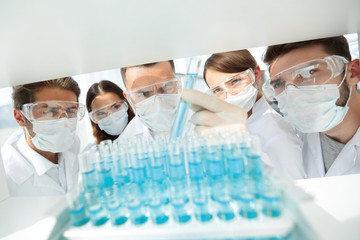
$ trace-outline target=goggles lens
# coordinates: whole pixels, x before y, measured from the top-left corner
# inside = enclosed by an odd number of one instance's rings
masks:
[[[128,105],[122,100],[118,100],[118,101],[95,110],[89,113],[90,118],[94,123],[98,123],[98,121],[99,121],[109,116],[109,115],[114,113],[120,111],[126,112],[128,109]]]
[[[209,89],[209,93],[221,99],[226,99],[227,97],[227,93],[231,93],[232,95],[237,94],[244,90],[247,86],[254,83],[255,81],[255,77],[254,73],[252,69],[247,69],[247,70],[235,75],[229,79],[226,80],[217,86],[213,87]]]
[[[35,121],[56,120],[62,117],[73,118],[77,118],[81,119],[84,115],[84,111],[85,107],[83,104],[77,102],[67,101],[42,101],[40,102],[30,103],[22,105],[22,111],[26,118],[30,121]]]
[[[128,100],[133,104],[136,104],[151,97],[152,96],[158,94],[177,94],[181,93],[181,80],[179,79],[170,79],[172,80],[168,80],[151,84],[137,88],[125,91],[128,96]]]
[[[282,93],[288,85],[292,85],[298,87],[306,86],[311,85],[320,85],[330,83],[332,79],[338,76],[344,72],[346,66],[347,60],[340,56],[335,55],[324,58],[312,60],[296,65],[285,70],[273,76],[265,82],[263,86],[263,90],[267,97],[271,99]]]

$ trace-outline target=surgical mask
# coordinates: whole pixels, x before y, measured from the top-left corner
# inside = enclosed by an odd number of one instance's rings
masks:
[[[63,118],[55,120],[33,121],[33,131],[36,135],[30,139],[35,147],[40,150],[55,153],[63,152],[71,148],[74,142],[76,133],[77,118]]]
[[[285,119],[291,123],[295,128],[304,133],[323,132],[333,128],[342,122],[349,108],[346,103],[344,107],[336,105],[336,101],[340,96],[339,87],[335,84],[326,84],[322,85],[314,85],[298,87],[292,86],[288,86],[286,90],[276,97],[280,110],[284,115]]]
[[[239,106],[247,112],[249,112],[251,108],[252,108],[256,100],[257,95],[258,91],[252,84],[249,84],[244,90],[237,94],[233,96],[231,96],[225,99],[226,102]]]
[[[170,131],[174,120],[178,103],[180,99],[180,94],[157,94],[159,95],[154,95],[134,105],[136,114],[137,114],[145,126],[152,130],[152,131],[157,132]]]
[[[111,114],[105,118],[102,119],[98,121],[98,125],[100,129],[106,132],[107,134],[115,136],[116,135],[120,135],[126,126],[128,122],[128,115],[126,111],[124,108],[125,111],[118,111]]]

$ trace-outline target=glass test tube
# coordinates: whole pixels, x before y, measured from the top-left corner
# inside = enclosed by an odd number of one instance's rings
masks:
[[[123,224],[127,221],[128,217],[128,214],[125,208],[121,204],[117,197],[118,194],[116,192],[118,188],[117,189],[114,185],[113,187],[109,187],[105,189],[104,190],[104,195],[106,207],[109,214],[112,225],[119,225]]]
[[[92,148],[92,157],[94,160],[97,176],[98,176],[99,186],[101,189],[112,186],[114,183],[111,173],[111,169],[109,166],[109,162],[113,160],[108,156],[111,156],[111,151],[109,146],[104,144],[105,145],[99,146]]]
[[[70,211],[70,221],[73,227],[74,226],[81,226],[85,224],[89,221],[89,218],[87,212],[85,208],[85,201],[83,196],[82,193],[79,188],[75,188],[66,194],[66,197],[67,201]]]
[[[169,171],[170,185],[170,192],[171,204],[173,208],[173,217],[175,221],[180,223],[184,223],[190,220],[191,216],[187,212],[186,205],[189,201],[188,192],[187,181],[185,169],[184,158],[184,153],[181,145],[181,141],[178,139],[169,143],[168,150]]]
[[[107,214],[102,206],[100,202],[100,197],[98,191],[99,190],[95,188],[89,190],[84,193],[86,204],[88,208],[91,222],[94,226],[99,226],[103,224],[108,221]]]
[[[98,181],[94,167],[93,159],[91,156],[91,150],[80,153],[78,156],[79,164],[79,166],[82,179],[82,184],[85,191],[89,189],[96,188],[98,185]]]

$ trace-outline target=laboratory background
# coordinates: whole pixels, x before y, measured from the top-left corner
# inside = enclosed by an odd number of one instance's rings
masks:
[[[125,1],[101,3],[82,1],[76,2],[52,3],[42,0],[32,4],[23,0],[18,3],[0,2],[0,27],[4,26],[1,37],[5,37],[0,48],[6,55],[0,59],[0,148],[10,135],[21,129],[13,118],[12,86],[60,77],[70,76],[79,84],[81,91],[79,102],[85,104],[87,91],[92,84],[104,80],[112,81],[125,90],[120,71],[121,67],[174,59],[175,73],[185,84],[188,67],[193,59],[201,59],[200,70],[193,88],[206,93],[209,89],[203,78],[204,64],[211,54],[246,49],[253,55],[262,71],[262,82],[269,78],[267,66],[263,61],[264,53],[268,45],[344,35],[348,42],[352,59],[359,59],[359,45],[360,19],[358,15],[360,5],[358,1],[348,0],[341,3],[336,1],[302,2],[276,0],[272,3],[260,0],[253,3],[249,1],[205,1],[176,3],[169,1]],[[75,221],[70,202],[77,200],[60,197],[12,197],[8,194],[3,166],[0,166],[0,218],[0,239],[218,239],[340,239],[360,239],[358,227],[360,223],[360,178],[359,174],[292,181],[261,164],[253,169],[260,169],[270,179],[268,184],[276,186],[275,196],[268,196],[268,211],[264,210],[258,215],[251,215],[249,208],[262,206],[259,200],[241,202],[243,206],[234,209],[248,209],[246,213],[231,214],[225,206],[211,205],[210,215],[207,208],[192,203],[171,212],[169,216],[163,215],[163,204],[159,209],[154,207],[145,214],[142,208],[134,208],[125,213],[108,210],[106,218],[101,212],[89,218],[77,214]],[[85,115],[78,123],[76,132],[80,139],[80,153],[94,142],[91,121],[86,110]],[[192,186],[205,183],[195,180],[189,166],[184,163],[185,185]],[[169,170],[169,187],[184,183],[176,179]],[[150,191],[164,193],[151,185]],[[271,104],[275,111],[280,111],[276,104]],[[257,184],[256,176],[250,184]],[[183,212],[190,211],[193,215],[188,215]],[[129,188],[130,193],[138,188]],[[213,203],[216,196],[210,195]],[[307,18],[299,16],[305,12]],[[360,93],[360,82],[356,89]],[[209,172],[207,178],[214,177]],[[134,194],[141,197],[146,194]],[[94,202],[104,201],[100,198]],[[28,35],[28,39],[21,38]]]

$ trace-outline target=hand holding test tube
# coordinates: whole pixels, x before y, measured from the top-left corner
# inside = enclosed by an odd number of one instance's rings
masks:
[[[174,140],[182,136],[183,131],[187,117],[188,112],[190,105],[190,104],[181,99],[176,113],[172,129],[170,139]],[[197,58],[191,58],[189,66],[187,72],[186,76],[187,78],[186,80],[184,89],[189,89],[193,88],[194,83],[197,78],[200,66],[201,61]]]

